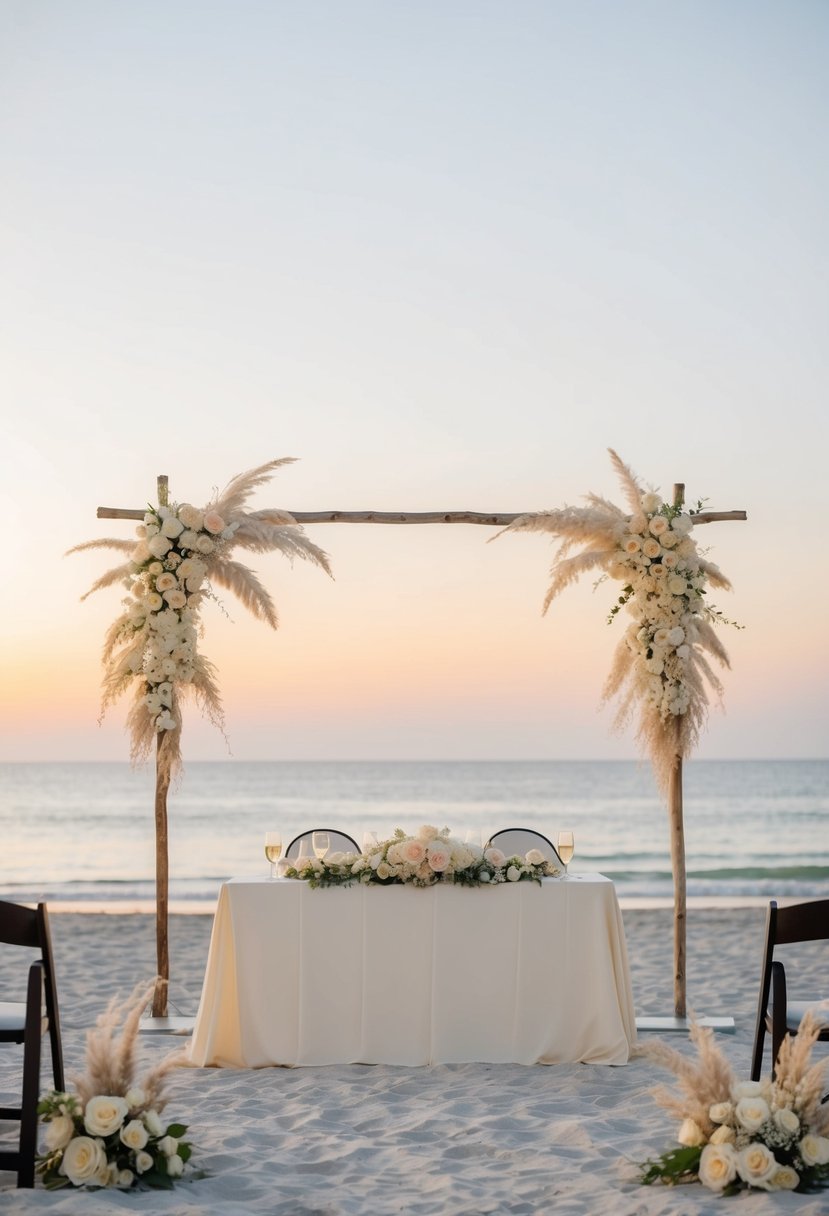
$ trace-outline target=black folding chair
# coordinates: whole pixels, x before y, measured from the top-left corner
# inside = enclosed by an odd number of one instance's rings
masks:
[[[780,1047],[787,1034],[796,1034],[806,1009],[810,1008],[823,1023],[819,1037],[823,1041],[829,1040],[829,1007],[817,997],[810,1000],[789,1001],[787,994],[786,972],[782,962],[773,958],[776,946],[829,939],[829,900],[812,901],[781,908],[772,899],[767,912],[765,945],[755,1032],[751,1076],[753,1080],[760,1080],[765,1037],[768,1030],[772,1039],[772,1064],[774,1072]]]
[[[287,859],[293,860],[298,857],[301,842],[305,839],[310,841],[315,831],[327,832],[329,836],[329,851],[350,852],[360,853],[360,849],[356,841],[348,834],[337,830],[321,828],[323,829],[311,829],[299,834],[289,844],[285,855]]]
[[[0,1108],[0,1119],[20,1122],[18,1149],[11,1151],[0,1151],[0,1169],[17,1171],[17,1187],[30,1188],[34,1186],[34,1171],[37,1146],[37,1108],[40,1086],[41,1043],[44,1032],[49,1034],[55,1090],[65,1091],[63,1059],[50,930],[46,905],[41,903],[34,909],[0,900],[0,943],[40,950],[40,958],[29,966],[25,1002],[0,1002],[0,1043],[24,1044],[21,1104],[17,1107]]]
[[[501,829],[490,838],[485,848],[496,847],[509,856],[516,856],[523,857],[532,849],[538,849],[550,861],[559,866],[563,867],[563,863],[555,847],[549,839],[541,833],[533,829],[517,828]]]

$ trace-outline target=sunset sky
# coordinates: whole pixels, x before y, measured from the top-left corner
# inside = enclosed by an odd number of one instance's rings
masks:
[[[97,726],[102,636],[120,607],[117,588],[79,599],[112,561],[106,552],[62,556],[83,539],[131,535],[132,523],[96,520],[97,506],[143,507],[166,472],[174,499],[203,503],[236,473],[278,456],[299,457],[258,494],[255,505],[315,509],[523,511],[563,506],[591,490],[621,502],[607,447],[668,496],[676,480],[713,509],[747,509],[748,522],[710,525],[702,539],[735,587],[712,598],[745,629],[722,632],[733,667],[698,754],[704,757],[826,757],[829,732],[826,505],[829,242],[826,223],[829,8],[818,0],[587,1],[147,0],[129,6],[102,0],[8,0],[0,9],[0,228],[4,288],[0,302],[4,559],[0,760],[126,759],[123,707]],[[203,650],[219,667],[232,755],[239,759],[636,757],[632,735],[613,736],[600,693],[622,622],[604,623],[615,590],[583,581],[540,616],[553,548],[541,535],[492,537],[490,528],[317,525],[308,532],[330,554],[336,580],[273,555],[251,561],[277,601],[282,626],[275,634],[229,599],[206,610]],[[185,757],[226,759],[225,740],[192,710],[185,723]]]

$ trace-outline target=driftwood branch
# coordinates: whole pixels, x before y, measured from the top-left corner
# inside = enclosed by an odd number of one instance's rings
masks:
[[[317,523],[362,523],[407,524],[463,523],[499,527],[507,526],[527,512],[506,513],[462,511],[411,512],[350,511],[327,510],[310,512],[288,511],[298,524]],[[694,516],[694,524],[734,520],[747,520],[746,511],[703,512]],[[143,520],[145,510],[99,507],[96,516],[101,519],[128,519]]]

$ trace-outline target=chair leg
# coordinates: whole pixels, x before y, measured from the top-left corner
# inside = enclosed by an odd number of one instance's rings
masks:
[[[772,1007],[772,1041],[773,1063],[772,1076],[776,1078],[777,1062],[780,1048],[787,1034],[787,999],[785,970],[782,963],[776,961],[772,964],[771,975]]]
[[[37,1107],[39,1098],[42,1030],[43,971],[42,964],[36,963],[30,968],[27,998],[27,1009],[24,1046],[23,1083],[20,1118],[19,1153],[17,1182],[18,1188],[30,1188],[34,1187],[35,1159],[37,1148]]]

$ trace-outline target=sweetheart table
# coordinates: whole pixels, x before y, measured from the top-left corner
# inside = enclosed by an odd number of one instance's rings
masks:
[[[200,1005],[188,1051],[190,1064],[232,1067],[297,1066],[345,1063],[420,1065],[461,1062],[626,1064],[636,1033],[624,930],[613,883],[601,875],[581,875],[472,889],[443,883],[431,887],[360,885],[312,890],[304,880],[229,880],[220,890]]]

